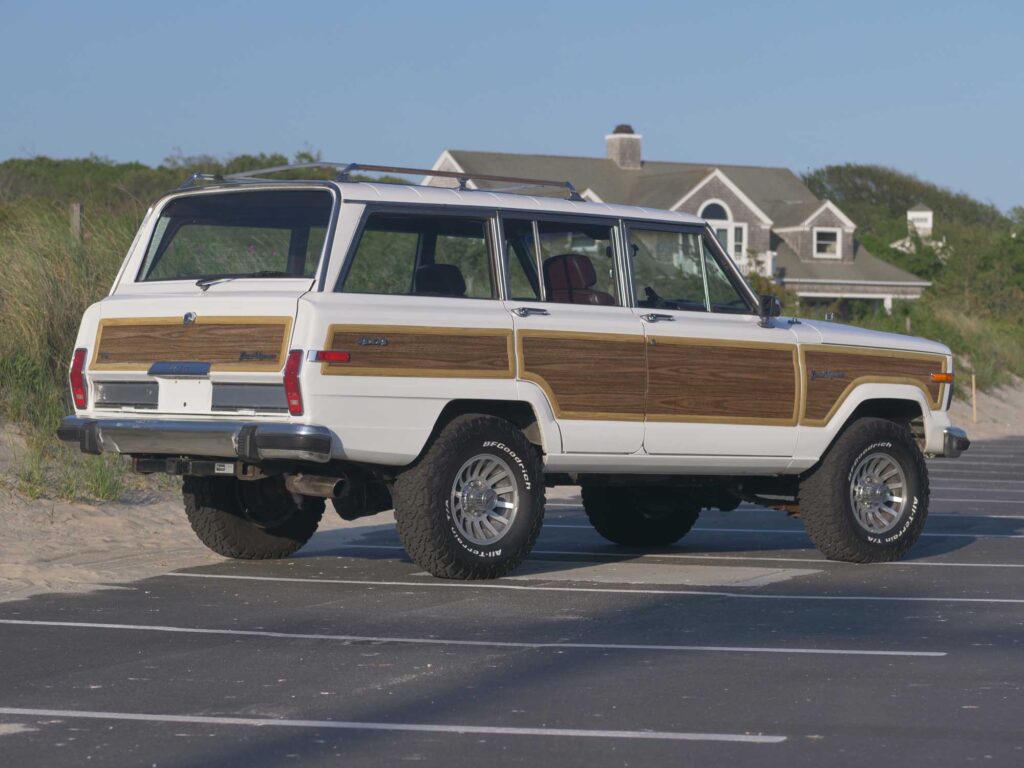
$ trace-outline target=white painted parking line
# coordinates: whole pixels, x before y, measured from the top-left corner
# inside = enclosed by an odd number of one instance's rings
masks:
[[[0,707],[0,715],[72,719],[76,718],[121,721],[209,725],[300,728],[324,730],[349,730],[519,736],[547,736],[552,737],[687,741],[732,742],[759,744],[776,744],[787,740],[785,736],[756,734],[696,733],[664,731],[575,729],[540,727],[536,728],[446,724],[374,722],[245,717],[226,717],[97,711]]]
[[[929,517],[949,517],[971,519],[990,519],[1013,520],[1020,520],[1024,521],[1024,515],[999,515],[977,514],[971,514],[955,512],[933,512],[929,511]]]
[[[581,557],[597,557],[629,560],[665,558],[670,559],[703,560],[770,561],[831,565],[841,567],[860,569],[862,565],[830,560],[823,558],[773,556],[739,555],[710,555],[679,553],[622,554],[606,551],[533,549],[530,555],[569,555]],[[1024,568],[1024,563],[975,563],[915,560],[877,563],[872,567],[964,567],[987,568]],[[404,547],[397,545],[351,544],[345,543],[331,549],[355,549],[404,551]]]
[[[901,651],[776,647],[601,643],[557,642],[530,642],[347,635],[312,633],[292,633],[256,630],[244,630],[108,623],[0,619],[0,624],[25,626],[135,631],[205,635],[218,635],[299,640],[333,641],[347,643],[421,645],[537,650],[581,650],[661,652],[767,653],[772,654],[859,656],[946,657],[948,652],[932,651]]]
[[[1024,605],[1024,599],[1012,598],[979,598],[916,596],[777,594],[758,592],[745,593],[713,590],[679,590],[642,588],[566,587],[514,584],[499,582],[463,582],[438,580],[420,581],[402,581],[260,576],[225,574],[173,572],[165,575],[170,577],[267,582],[369,586],[381,586],[411,588],[431,587],[436,588],[581,593],[649,595],[684,597],[712,597],[759,600],[801,601],[886,602]]]
[[[1003,499],[981,498],[975,496],[967,498],[959,497],[956,498],[944,497],[930,499],[932,504],[939,503],[964,503],[987,504],[1013,504],[1017,505],[1024,504],[1024,498],[1016,499]],[[982,489],[957,489],[970,492],[972,490],[978,491]]]
[[[997,483],[1001,485],[1024,485],[1024,480],[1003,480],[996,477],[933,477],[934,481],[938,479],[939,483],[948,482],[970,482],[983,483],[986,485]],[[931,485],[932,491],[939,487],[954,488],[958,486],[954,485],[944,485],[933,483]],[[1015,488],[999,488],[1002,490],[1008,490],[1012,493]]]
[[[954,517],[968,519],[1017,519],[1024,520],[1024,515],[973,514],[954,512],[937,512],[929,510],[929,517]],[[744,504],[737,508],[736,512],[753,512],[770,514],[776,516],[781,514],[778,510],[761,506]],[[581,504],[549,504],[545,506],[548,511],[575,511],[584,512]],[[932,498],[930,502],[935,503],[946,501],[986,502],[984,499],[954,499]],[[1024,499],[1009,503],[1024,504]],[[718,510],[712,510],[712,514],[720,514]]]
[[[799,529],[724,528],[694,527],[690,533],[731,533],[754,534],[781,534],[806,536],[806,531]],[[947,538],[996,539],[1024,539],[1024,534],[982,534],[925,532],[921,534],[922,537]],[[593,530],[589,524],[545,524],[543,528],[564,529],[586,529]]]

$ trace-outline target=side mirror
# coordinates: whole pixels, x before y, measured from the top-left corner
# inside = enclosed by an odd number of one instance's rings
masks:
[[[776,296],[768,295],[763,295],[759,297],[759,305],[758,312],[760,319],[760,324],[763,328],[771,325],[771,318],[777,317],[782,314],[782,304]]]

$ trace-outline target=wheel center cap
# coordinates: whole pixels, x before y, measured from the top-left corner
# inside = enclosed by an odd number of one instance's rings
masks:
[[[478,515],[486,512],[492,511],[497,500],[497,495],[494,490],[485,485],[474,483],[468,486],[463,492],[463,497],[466,511],[472,514]]]
[[[863,503],[873,505],[882,503],[887,500],[889,493],[889,489],[887,485],[883,483],[866,483],[857,487],[855,492],[858,500]]]

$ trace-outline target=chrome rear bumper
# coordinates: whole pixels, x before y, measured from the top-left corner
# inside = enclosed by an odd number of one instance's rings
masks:
[[[943,457],[950,458],[954,458],[958,457],[969,448],[971,443],[965,431],[957,427],[949,427],[944,430],[944,442]]]
[[[324,463],[331,459],[332,433],[323,426],[282,423],[114,418],[97,419],[69,416],[64,418],[57,432],[59,440],[78,444],[82,452],[96,454],[105,452],[136,455],[157,455],[203,457],[234,457],[251,462],[275,459],[291,459]]]

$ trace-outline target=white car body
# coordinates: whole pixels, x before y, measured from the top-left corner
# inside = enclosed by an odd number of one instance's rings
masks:
[[[85,350],[88,403],[75,411],[76,426],[95,424],[90,450],[157,455],[183,453],[173,440],[146,448],[139,424],[301,424],[324,428],[331,434],[330,460],[390,467],[409,465],[423,450],[447,406],[456,401],[526,404],[536,419],[530,437],[542,447],[546,472],[566,474],[593,473],[729,475],[796,475],[815,465],[854,412],[901,403],[909,410],[921,448],[926,454],[948,454],[950,383],[934,386],[904,370],[907,360],[931,360],[937,373],[951,373],[954,361],[947,346],[921,338],[873,332],[838,324],[774,317],[765,328],[757,315],[657,310],[671,321],[649,322],[642,317],[651,311],[635,306],[583,306],[510,300],[504,252],[493,253],[500,294],[496,300],[344,293],[335,291],[367,211],[381,205],[407,206],[418,211],[450,209],[582,217],[612,221],[705,227],[704,221],[681,213],[547,197],[365,182],[262,182],[191,189],[169,194],[150,209],[107,297],[87,309],[74,346]],[[759,347],[792,352],[795,361],[792,418],[676,416],[664,417],[561,413],[540,377],[527,375],[520,344],[531,332],[573,335],[592,340],[634,337],[650,351],[662,340],[683,345],[698,343],[755,355]],[[334,215],[326,249],[313,278],[236,279],[200,289],[192,279],[157,282],[136,281],[162,207],[179,197],[312,188],[333,195]],[[299,378],[304,408],[300,416],[254,409],[214,410],[210,391],[220,383],[281,385],[282,367],[212,366],[205,377],[152,376],[147,366],[113,367],[96,358],[101,324],[159,320],[177,326],[188,315],[198,327],[212,320],[286,318],[284,349],[304,352]],[[366,347],[387,344],[388,335],[410,330],[423,335],[505,334],[509,340],[509,369],[498,374],[412,369],[338,373],[309,359],[309,352],[328,348],[331,326],[365,334]],[[818,352],[878,356],[877,371],[853,377],[822,419],[807,417],[807,389],[846,371],[813,371],[804,356]],[[127,382],[158,385],[157,407],[105,406],[95,398],[98,385]],[[696,385],[680,379],[678,387],[707,386],[709,395],[738,386],[767,409],[773,404],[755,371],[741,383],[718,378],[712,369]],[[628,261],[617,241],[620,281],[628,287]],[[521,317],[513,311],[531,307],[549,312]],[[718,253],[738,280],[742,280],[725,253]],[[618,364],[613,355],[602,363],[612,369]],[[230,450],[214,454],[232,459]],[[353,348],[353,362],[363,349]]]

